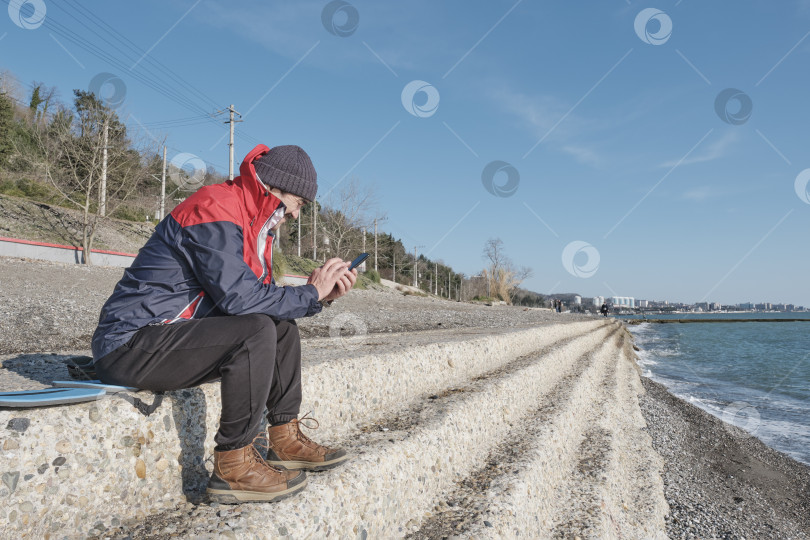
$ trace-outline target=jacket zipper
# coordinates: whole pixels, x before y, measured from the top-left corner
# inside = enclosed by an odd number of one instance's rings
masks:
[[[259,282],[263,282],[268,273],[268,270],[264,256],[266,248],[266,242],[269,231],[269,224],[273,217],[274,213],[269,217],[260,230],[257,240],[257,252],[263,271],[258,280]],[[270,234],[270,235],[274,238],[274,235]]]

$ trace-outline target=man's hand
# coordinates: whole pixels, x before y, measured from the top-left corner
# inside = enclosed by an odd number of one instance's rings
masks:
[[[352,288],[356,281],[357,270],[348,271],[348,263],[339,258],[332,258],[325,262],[324,265],[314,270],[310,276],[307,283],[315,286],[318,291],[319,301],[331,301],[344,295]]]

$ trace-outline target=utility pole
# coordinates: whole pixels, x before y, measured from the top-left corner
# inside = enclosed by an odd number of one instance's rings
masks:
[[[378,258],[377,251],[378,253],[377,230],[377,225],[378,221],[384,221],[388,218],[374,218],[374,240],[375,244],[374,253],[375,253],[374,266],[375,271],[379,270],[378,269]]]
[[[166,166],[167,152],[167,148],[164,144],[163,151],[163,165],[162,169],[161,190],[160,208],[159,221],[162,221],[165,216],[165,198],[166,176],[167,164]]]
[[[438,297],[438,284],[439,280],[438,271],[438,263],[435,263],[435,271],[434,269],[435,275],[435,279],[436,283],[435,288],[435,293]]]
[[[317,232],[317,203],[315,199],[313,202],[313,260],[317,260],[317,244],[316,240]]]
[[[414,287],[418,288],[418,262],[417,249],[425,246],[421,245],[418,245],[420,246],[414,246]]]
[[[229,154],[229,180],[233,180],[234,176],[234,124],[237,122],[242,122],[242,120],[235,120],[234,117],[235,114],[241,118],[242,115],[235,110],[233,103],[227,109],[229,112],[229,120],[224,122],[230,124]]]
[[[103,147],[101,179],[99,213],[102,217],[106,215],[106,187],[107,173],[108,151],[108,119],[105,115],[103,126]]]

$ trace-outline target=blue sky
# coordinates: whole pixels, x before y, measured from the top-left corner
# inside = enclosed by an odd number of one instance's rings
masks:
[[[376,189],[387,232],[468,274],[480,272],[486,238],[501,237],[512,261],[535,272],[524,285],[539,292],[562,292],[690,302],[784,302],[810,305],[809,195],[802,171],[809,169],[810,2],[593,1],[588,3],[498,0],[472,5],[468,2],[275,1],[230,3],[195,0],[129,3],[38,0],[22,6],[15,0],[0,22],[0,68],[14,72],[24,86],[35,80],[58,86],[63,100],[104,72],[120,78],[126,90],[120,110],[134,128],[143,123],[155,137],[169,136],[170,156],[191,152],[227,173],[227,125],[200,117],[232,103],[244,116],[236,143],[237,163],[258,142],[302,145],[319,171],[320,195],[352,177]],[[126,37],[138,50],[127,48],[103,32],[104,25]],[[486,190],[481,173],[495,160],[497,172]],[[328,32],[322,14],[331,7],[334,15]],[[424,89],[403,100],[403,89],[413,86]],[[154,122],[197,117],[189,121],[159,126]]]

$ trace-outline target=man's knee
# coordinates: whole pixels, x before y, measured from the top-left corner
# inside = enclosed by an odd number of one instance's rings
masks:
[[[300,341],[300,336],[297,324],[294,320],[280,320],[275,323],[277,335],[279,341]]]
[[[240,325],[250,337],[249,339],[256,340],[263,343],[275,343],[278,336],[275,323],[269,316],[262,314],[249,314],[236,316],[239,320]]]

